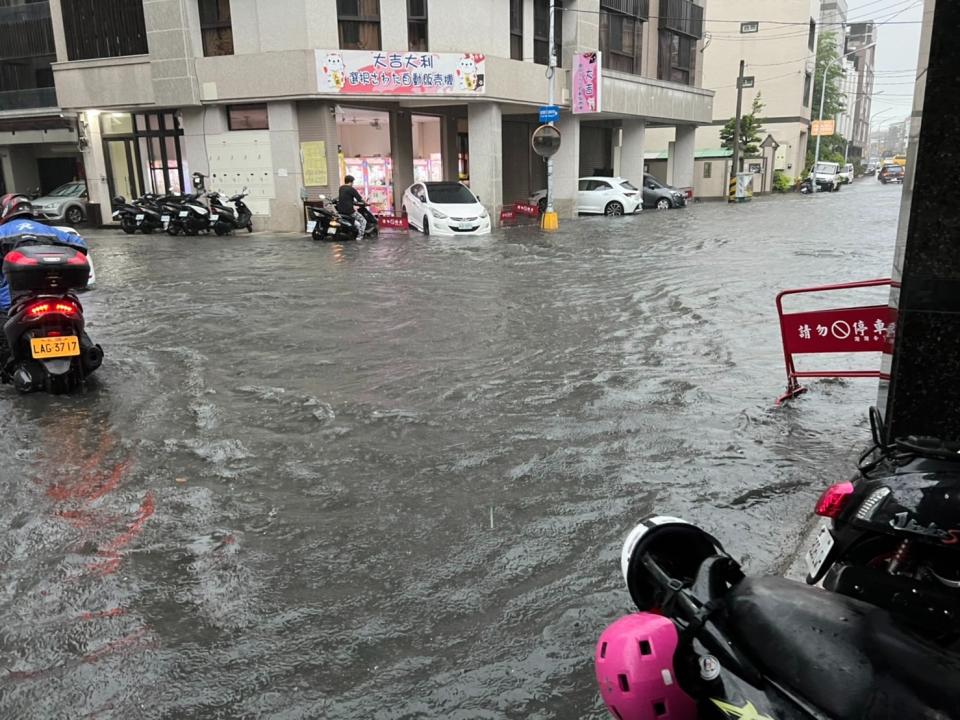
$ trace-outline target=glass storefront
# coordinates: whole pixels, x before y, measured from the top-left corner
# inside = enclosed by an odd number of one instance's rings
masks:
[[[176,114],[171,112],[151,113],[102,113],[100,118],[110,197],[121,195],[129,199],[136,198],[148,192],[164,194],[190,191],[188,170],[182,156],[181,143],[183,132]]]

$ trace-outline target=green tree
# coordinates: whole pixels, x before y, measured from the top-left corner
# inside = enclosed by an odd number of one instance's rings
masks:
[[[845,96],[841,89],[843,69],[839,61],[840,53],[837,42],[837,34],[833,32],[821,33],[818,42],[816,64],[814,75],[811,115],[812,119],[818,119],[820,115],[820,103],[824,85],[824,73],[826,69],[826,90],[823,94],[823,119],[833,119],[846,109]],[[838,134],[821,137],[820,159],[824,161],[842,163],[847,140]],[[812,167],[815,158],[816,138],[811,136],[808,142],[806,164],[808,169]]]
[[[763,131],[761,114],[764,106],[759,92],[753,100],[750,114],[741,116],[740,151],[741,162],[745,157],[753,157],[758,155]],[[730,119],[720,131],[721,144],[723,148],[734,149],[734,138],[736,134],[736,117]]]

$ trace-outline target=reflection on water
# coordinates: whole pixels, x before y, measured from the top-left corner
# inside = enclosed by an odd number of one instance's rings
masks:
[[[627,609],[615,566],[621,537],[633,521],[653,508],[687,516],[718,532],[756,570],[782,567],[821,487],[848,471],[876,387],[867,381],[821,383],[791,408],[772,410],[784,382],[773,297],[780,288],[887,275],[899,194],[864,182],[839,194],[647,214],[611,222],[601,218],[567,222],[555,236],[517,227],[483,238],[425,238],[416,234],[341,245],[294,238],[127,238],[108,233],[92,239],[100,287],[85,298],[91,333],[108,353],[97,384],[78,396],[16,398],[8,387],[0,392],[0,484],[6,502],[0,533],[0,706],[3,717],[317,717],[600,718],[590,664],[594,639],[606,622]],[[851,229],[836,234],[804,232],[813,225]]]

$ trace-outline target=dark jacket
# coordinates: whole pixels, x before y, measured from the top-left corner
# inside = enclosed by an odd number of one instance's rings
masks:
[[[363,200],[357,190],[352,185],[342,185],[339,190],[337,205],[337,211],[342,215],[352,215],[355,211],[355,204],[362,204]]]

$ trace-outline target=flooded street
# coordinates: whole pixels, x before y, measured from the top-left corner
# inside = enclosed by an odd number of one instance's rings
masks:
[[[84,395],[17,397],[10,386],[0,387],[0,633],[0,715],[4,718],[605,718],[593,679],[592,646],[604,625],[630,608],[617,566],[622,537],[637,519],[654,510],[701,522],[753,571],[779,572],[788,564],[821,488],[853,470],[855,451],[867,438],[866,409],[876,398],[876,380],[821,381],[789,408],[773,408],[785,380],[774,297],[783,288],[889,276],[901,190],[866,177],[840,193],[755,200],[749,207],[706,204],[630,218],[565,221],[556,235],[509,227],[488,237],[442,239],[397,233],[354,245],[318,245],[306,237],[169,238],[100,231],[90,236],[99,287],[83,297],[90,335],[106,350],[105,363]]]

